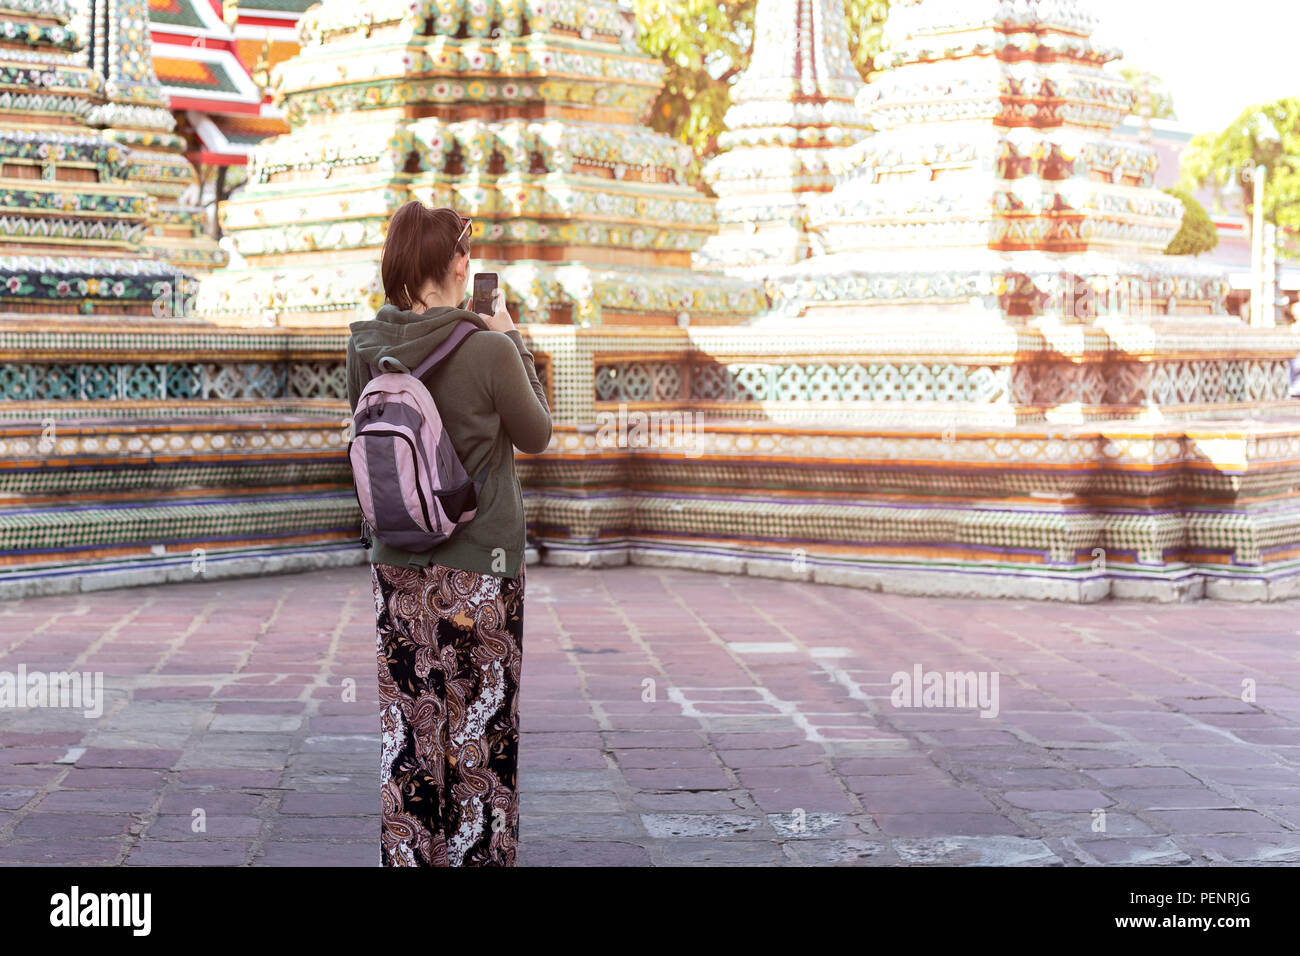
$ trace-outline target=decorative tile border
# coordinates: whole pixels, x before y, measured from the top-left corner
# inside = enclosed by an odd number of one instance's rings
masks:
[[[1287,361],[1118,362],[1105,364],[1037,363],[1005,366],[851,361],[827,362],[721,363],[701,357],[685,361],[597,363],[595,374],[596,402],[798,402],[818,407],[826,403],[960,403],[1027,406],[1160,406],[1284,402],[1289,398],[1290,379]],[[1131,408],[1114,408],[1115,417],[1132,417]]]

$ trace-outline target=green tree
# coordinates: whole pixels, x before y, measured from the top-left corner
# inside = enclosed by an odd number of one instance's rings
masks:
[[[871,80],[878,73],[875,61],[883,48],[883,28],[889,12],[889,0],[845,0],[845,13],[850,51],[854,63],[864,80]]]
[[[1250,107],[1223,131],[1195,135],[1180,159],[1180,188],[1189,191],[1211,184],[1222,190],[1239,191],[1240,209],[1247,217],[1248,229],[1253,212],[1253,186],[1250,180],[1251,170],[1260,166],[1267,167],[1263,200],[1265,219],[1277,225],[1283,234],[1300,228],[1300,98],[1285,98],[1271,103]]]
[[[1120,68],[1118,72],[1133,85],[1138,94],[1138,106],[1134,111],[1140,115],[1142,97],[1144,93],[1151,97],[1151,118],[1156,119],[1173,120],[1177,119],[1172,96],[1163,80],[1132,65],[1127,65]]]
[[[1184,206],[1184,213],[1180,228],[1165,250],[1165,255],[1196,255],[1213,250],[1218,244],[1217,230],[1203,206],[1188,192],[1175,188],[1168,188],[1165,192],[1178,198]]]
[[[722,132],[732,84],[749,63],[753,47],[756,0],[634,0],[640,45],[650,55],[659,57],[667,68],[664,87],[653,105],[650,126],[692,146],[700,160],[717,153],[717,135]],[[881,49],[881,28],[888,11],[888,0],[845,0],[850,52],[864,79],[874,72],[874,60]]]
[[[748,63],[753,43],[753,22],[757,0],[636,0],[635,7],[640,46],[650,55],[659,57],[667,68],[664,85],[652,108],[651,127],[691,145],[699,158],[716,152],[716,136],[722,129],[722,117],[728,107],[730,86]]]

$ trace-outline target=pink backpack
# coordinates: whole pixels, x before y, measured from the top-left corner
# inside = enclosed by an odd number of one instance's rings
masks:
[[[411,371],[389,355],[370,367],[372,377],[358,398],[349,453],[357,496],[363,516],[362,545],[370,547],[370,532],[387,546],[407,552],[425,552],[444,542],[461,526],[475,517],[482,479],[471,480],[456,453],[431,394],[419,378],[450,356],[469,335],[479,330],[464,319],[432,354]]]

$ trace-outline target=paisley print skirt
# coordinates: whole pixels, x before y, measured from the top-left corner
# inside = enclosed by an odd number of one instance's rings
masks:
[[[382,743],[380,782],[382,819],[381,859],[384,866],[515,866],[519,807],[516,785],[519,735],[518,696],[522,662],[524,569],[513,579],[440,566],[405,568],[371,564],[377,619],[377,651]]]

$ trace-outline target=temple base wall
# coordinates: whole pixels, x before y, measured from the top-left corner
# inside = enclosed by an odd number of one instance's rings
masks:
[[[807,558],[807,571],[795,572],[786,553],[765,555],[741,547],[728,551],[716,546],[706,552],[688,546],[636,543],[589,545],[542,539],[544,565],[593,568],[626,565],[667,567],[851,587],[880,592],[926,597],[1043,600],[1087,604],[1108,600],[1126,600],[1157,603],[1183,603],[1204,598],[1250,602],[1300,599],[1300,567],[1288,573],[1233,579],[1189,570],[1171,571],[1162,577],[1117,570],[1080,577],[1024,576],[960,567],[926,569],[877,563],[858,565]]]
[[[206,552],[203,571],[196,571],[191,552],[185,551],[129,560],[12,568],[0,573],[0,600],[57,594],[80,593],[120,588],[173,583],[187,583],[305,572],[337,567],[359,566],[365,563],[365,551],[354,543],[296,548],[241,549],[227,552],[218,550]]]
[[[522,328],[551,397],[556,434],[546,453],[517,459],[532,536],[545,564],[658,564],[920,594],[1093,602],[1110,598],[1167,601],[1207,597],[1252,601],[1300,598],[1300,403],[1271,397],[1282,343],[1257,340],[1241,359],[1236,401],[1209,402],[1190,365],[1180,377],[1141,379],[1140,408],[1097,410],[1164,420],[1035,421],[1013,402],[990,402],[1008,415],[968,414],[984,370],[1024,368],[1025,332],[1016,333],[1019,349],[983,355],[964,386],[957,365],[904,339],[865,355],[846,338],[736,329],[604,330],[542,325]],[[346,392],[342,374],[343,333],[146,326],[110,330],[91,324],[54,331],[14,323],[0,329],[0,362],[8,401],[0,402],[0,593],[5,596],[271,573],[362,562],[358,513],[346,459]],[[638,436],[636,422],[658,412],[682,430]],[[1144,347],[1154,358],[1170,354],[1158,336]]]
[[[942,434],[915,429],[782,428],[779,446],[764,423],[708,422],[687,449],[608,447],[591,428],[560,427],[552,450],[519,461],[529,519],[544,564],[577,566],[658,565],[851,586],[903,594],[1092,602],[1109,599],[1173,602],[1203,598],[1270,602],[1300,595],[1300,420],[1287,423],[1184,422],[1152,427],[1120,422],[1061,430],[1019,426],[976,434]]]

